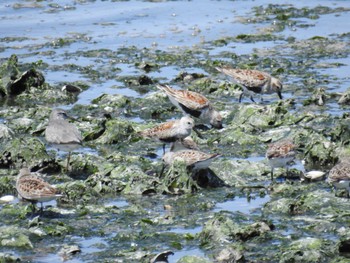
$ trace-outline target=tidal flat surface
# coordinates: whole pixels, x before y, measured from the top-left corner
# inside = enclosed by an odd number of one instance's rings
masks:
[[[223,251],[234,251],[248,262],[350,262],[339,250],[341,240],[349,240],[349,203],[345,198],[336,196],[333,188],[324,181],[305,183],[296,178],[279,180],[275,187],[270,187],[270,169],[265,158],[267,143],[288,136],[300,144],[297,165],[292,167],[293,174],[315,169],[327,172],[349,148],[348,117],[349,103],[339,103],[339,98],[350,89],[350,1],[301,1],[207,1],[64,1],[8,1],[0,3],[0,61],[3,66],[14,53],[18,59],[18,69],[22,72],[33,67],[43,73],[49,90],[59,95],[63,85],[75,84],[84,90],[76,96],[41,99],[42,90],[31,89],[24,97],[0,99],[0,123],[8,126],[15,135],[1,142],[1,154],[5,156],[6,148],[15,138],[37,138],[44,143],[43,131],[52,107],[62,107],[77,117],[87,145],[72,155],[78,172],[71,175],[61,170],[50,173],[46,178],[69,194],[73,186],[83,193],[71,199],[47,203],[47,213],[37,222],[29,218],[26,204],[17,200],[8,204],[1,204],[0,232],[3,236],[0,252],[27,262],[147,262],[158,253],[168,250],[174,251],[168,262],[223,262]],[[155,87],[154,83],[168,83],[177,88],[187,88],[205,94],[225,117],[223,130],[204,131],[204,139],[195,138],[202,150],[208,152],[220,152],[223,156],[210,167],[228,186],[217,188],[199,188],[194,193],[176,194],[161,194],[150,185],[132,188],[134,181],[143,180],[143,175],[160,168],[162,145],[127,137],[115,138],[106,132],[122,134],[118,126],[131,134],[150,126],[182,115]],[[261,103],[253,104],[247,97],[238,105],[239,88],[214,69],[216,65],[226,65],[263,70],[281,79],[284,85],[282,103],[275,94],[267,95]],[[21,162],[12,161],[11,165],[1,162],[1,182],[13,185]],[[65,155],[47,147],[48,156],[53,156],[58,167],[64,167]],[[34,167],[42,168],[49,161],[27,157],[26,161]],[[97,137],[104,115],[109,114],[104,135]],[[14,194],[13,187],[2,187],[0,196]],[[68,253],[63,248],[78,245],[81,251]],[[180,73],[201,75],[188,81]],[[9,75],[2,75],[2,86],[6,87]],[[21,241],[19,245],[11,245],[10,238]],[[197,261],[190,261],[186,256],[198,256]],[[119,120],[124,126],[114,125],[112,120]],[[285,171],[281,168],[276,174],[283,176]],[[130,185],[118,173],[130,179]],[[248,227],[261,227],[254,232]],[[272,115],[269,121],[263,118]]]

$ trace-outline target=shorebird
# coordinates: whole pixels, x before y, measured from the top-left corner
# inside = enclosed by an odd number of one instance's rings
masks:
[[[189,149],[194,150],[199,150],[199,148],[195,141],[189,136],[187,136],[187,137],[181,140],[177,140],[177,141],[171,143],[170,150],[174,152],[176,151]]]
[[[71,152],[77,148],[82,144],[82,137],[80,132],[75,125],[74,125],[66,120],[69,118],[73,119],[63,110],[61,109],[53,109],[50,116],[48,126],[46,127],[45,134],[46,141],[52,144],[52,145],[60,150],[68,152],[67,163],[66,171],[68,171],[70,159]]]
[[[164,154],[163,158],[162,159],[166,165],[171,165],[174,161],[178,160],[182,160],[187,164],[185,165],[193,171],[196,171],[208,168],[212,161],[213,161],[221,155],[216,153],[214,154],[208,154],[200,151],[194,150],[180,150],[178,151],[170,151]]]
[[[262,71],[245,69],[239,69],[231,68],[226,66],[224,67],[216,67],[216,70],[229,76],[233,79],[235,83],[236,83],[243,88],[243,92],[241,93],[239,98],[239,102],[241,102],[244,93],[250,95],[250,98],[254,103],[253,94],[270,94],[276,92],[279,98],[282,99],[282,96],[281,92],[283,87],[281,81],[267,73]]]
[[[164,91],[172,103],[184,113],[200,119],[207,123],[210,123],[213,127],[218,128],[222,128],[222,117],[220,113],[216,110],[213,107],[209,101],[206,97],[198,93],[192,91],[184,90],[178,90],[174,89],[167,85],[161,85],[157,84],[156,87],[161,90]]]
[[[349,199],[350,195],[350,158],[346,158],[342,160],[337,164],[329,171],[329,175],[327,179],[327,181],[339,189],[346,189],[347,191],[347,196]]]
[[[57,190],[51,185],[43,180],[33,173],[30,172],[28,168],[22,168],[20,171],[16,181],[16,189],[18,193],[21,198],[28,201],[32,203],[33,214],[35,210],[34,203],[41,202],[41,207],[40,211],[42,214],[43,208],[43,202],[48,202],[63,196],[63,195],[59,194]]]
[[[273,174],[274,168],[281,167],[285,167],[287,170],[287,175],[288,173],[288,169],[289,163],[293,161],[295,159],[296,153],[295,148],[296,150],[296,145],[294,144],[289,140],[282,140],[274,143],[269,144],[266,154],[266,158],[267,158],[271,167],[271,181],[273,181]]]
[[[169,121],[143,131],[139,132],[139,135],[148,138],[159,141],[163,143],[163,152],[165,152],[165,143],[172,143],[178,140],[181,140],[185,138],[190,135],[194,126],[194,120],[187,116],[185,116],[180,119]]]

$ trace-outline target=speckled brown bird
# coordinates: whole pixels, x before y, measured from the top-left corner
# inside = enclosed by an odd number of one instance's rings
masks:
[[[281,81],[267,73],[262,71],[245,69],[237,69],[225,66],[226,67],[216,67],[217,70],[232,78],[234,82],[241,86],[244,89],[239,98],[240,103],[244,94],[250,95],[250,98],[254,103],[253,94],[270,94],[276,92],[279,98],[282,99],[282,94],[281,94],[283,86]]]
[[[37,176],[36,174],[30,172],[28,168],[22,168],[20,171],[16,181],[16,189],[20,197],[25,200],[29,201],[33,204],[33,208],[35,203],[40,202],[41,204],[41,212],[43,209],[43,202],[48,202],[62,196],[57,190],[57,189]]]
[[[281,167],[286,167],[287,171],[287,175],[288,173],[288,167],[289,163],[293,161],[295,159],[296,155],[296,151],[297,145],[293,144],[291,140],[281,140],[274,143],[269,144],[266,154],[266,158],[267,158],[271,167],[271,179],[273,182],[273,174],[274,168]]]
[[[167,85],[159,85],[158,83],[157,88],[165,92],[172,103],[184,113],[200,119],[207,123],[210,123],[213,127],[218,128],[222,128],[222,117],[220,113],[216,110],[213,107],[209,101],[206,97],[196,92],[185,90],[178,90],[174,89]]]
[[[327,179],[327,181],[339,189],[346,189],[347,191],[347,196],[349,199],[350,195],[350,158],[344,158],[329,171],[329,175]]]
[[[150,138],[154,140],[159,141],[163,143],[163,150],[165,153],[165,143],[172,143],[178,140],[184,139],[186,137],[190,135],[194,126],[194,120],[187,116],[185,116],[180,119],[169,121],[143,131],[139,132],[139,135],[144,136],[142,137]]]
[[[189,167],[194,171],[208,168],[211,163],[217,158],[221,155],[216,153],[214,154],[210,154],[195,150],[180,150],[175,152],[171,151],[170,151],[164,154],[163,158],[162,158],[165,164],[170,165],[175,161],[177,160],[181,160],[185,162],[187,167]]]

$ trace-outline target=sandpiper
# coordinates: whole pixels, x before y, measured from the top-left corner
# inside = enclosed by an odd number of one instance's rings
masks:
[[[194,120],[187,116],[185,116],[180,119],[169,121],[143,131],[139,132],[141,136],[153,139],[159,141],[163,143],[163,152],[165,152],[165,143],[172,143],[178,140],[184,139],[186,137],[190,135],[194,126]]]
[[[195,150],[199,150],[199,148],[195,141],[189,136],[187,136],[187,137],[181,140],[177,140],[177,141],[171,143],[171,148],[170,146],[171,151],[176,151],[188,149]]]
[[[266,158],[267,158],[271,167],[271,181],[273,181],[273,174],[274,168],[281,167],[286,167],[287,171],[287,175],[288,173],[288,167],[290,163],[291,162],[295,159],[296,153],[295,148],[296,150],[296,145],[294,144],[289,140],[281,140],[274,143],[269,144],[266,154]]]
[[[239,98],[239,102],[241,102],[244,93],[250,95],[250,98],[254,103],[253,94],[270,94],[276,92],[279,98],[282,99],[282,95],[281,93],[283,86],[281,81],[267,73],[262,71],[245,69],[239,69],[231,68],[226,66],[224,67],[216,67],[217,70],[229,76],[239,85],[243,88],[243,92],[241,93]]]
[[[187,167],[188,167],[193,170],[191,171],[196,171],[208,168],[212,161],[213,161],[221,155],[216,153],[214,154],[208,154],[200,151],[194,150],[180,150],[178,151],[170,151],[164,154],[163,158],[162,158],[165,164],[170,165],[175,161],[177,160],[181,160],[185,162]]]
[[[327,181],[339,189],[346,189],[347,191],[347,196],[349,199],[350,195],[350,158],[346,158],[342,160],[337,164],[329,171],[329,175],[327,179]]]
[[[156,87],[161,90],[165,92],[172,103],[181,110],[184,114],[188,114],[192,116],[200,119],[205,122],[209,122],[213,127],[218,128],[222,128],[222,117],[220,113],[216,110],[213,107],[209,101],[206,97],[198,93],[192,91],[184,90],[178,90],[174,89],[167,85],[161,85],[157,84]]]
[[[16,181],[16,189],[18,193],[21,198],[28,201],[32,203],[33,209],[33,214],[35,210],[34,203],[41,202],[41,207],[40,211],[43,212],[43,202],[48,202],[64,195],[59,194],[56,188],[51,185],[43,180],[33,173],[30,172],[28,168],[22,168],[20,171]]]
[[[71,150],[72,151],[74,150],[82,144],[82,137],[80,132],[75,125],[74,125],[66,120],[69,118],[73,119],[63,110],[61,109],[53,109],[50,116],[48,126],[46,127],[45,134],[46,141],[50,143],[55,147],[60,150],[68,152],[67,165],[66,169],[68,170],[69,166]]]

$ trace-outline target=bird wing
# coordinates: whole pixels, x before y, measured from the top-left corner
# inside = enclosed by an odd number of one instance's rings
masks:
[[[294,150],[298,147],[296,145],[290,142],[284,142],[286,141],[282,142],[278,142],[273,144],[270,144],[268,149],[266,153],[266,157],[269,159],[279,157],[287,158],[288,157],[293,157],[297,154],[296,153]]]
[[[339,163],[330,170],[328,179],[329,179],[330,182],[335,182],[343,180],[350,180],[350,163],[348,162],[342,162],[340,163]]]
[[[48,126],[45,131],[45,136],[47,141],[51,143],[61,144],[78,143],[78,144],[82,143],[82,137],[80,131],[72,124],[70,122],[68,126],[67,124],[63,125],[57,124]]]
[[[262,88],[266,83],[269,80],[270,76],[266,73],[259,71],[255,70],[241,69],[237,69],[225,67],[221,68],[215,68],[219,71],[229,76],[234,79],[235,82],[242,85],[248,89],[257,93],[261,92]]]
[[[185,107],[192,110],[201,110],[206,107],[209,107],[210,103],[208,99],[204,96],[198,93],[186,90],[178,90],[174,89],[167,85],[157,85],[158,88],[162,90],[169,96],[175,99],[178,103],[183,105]]]
[[[34,199],[34,200],[43,197],[48,196],[52,196],[56,194],[57,194],[57,189],[52,186],[51,185],[40,178],[36,176],[26,176],[19,179],[17,190],[22,197],[29,200]]]
[[[173,129],[176,123],[176,120],[172,120],[174,121],[169,121],[156,126],[145,130],[140,132],[139,134],[142,136],[150,138],[158,137],[156,138],[162,139],[168,137],[169,131]]]

